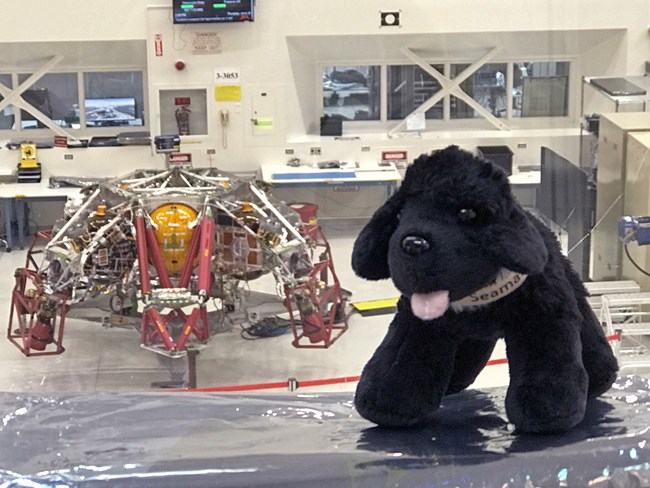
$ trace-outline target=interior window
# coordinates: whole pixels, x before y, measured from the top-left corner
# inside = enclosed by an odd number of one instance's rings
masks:
[[[15,120],[14,111],[15,109],[13,105],[9,105],[4,109],[0,112],[0,130],[9,130],[14,129],[14,118]],[[10,74],[2,74],[0,77],[0,83],[7,88],[12,89],[12,78]],[[4,100],[4,96],[0,95],[0,101]]]
[[[441,90],[441,86],[437,80],[419,66],[415,65],[396,65],[387,67],[387,75],[388,95],[387,100],[388,120],[399,120],[403,119],[437,92]],[[442,99],[425,113],[426,119],[443,119],[443,104]],[[444,75],[444,65],[433,65],[431,66]]]
[[[506,117],[506,90],[507,82],[506,75],[508,66],[504,63],[491,63],[482,66],[460,84],[460,88],[467,94],[496,117]],[[466,103],[452,95],[450,99],[451,109],[450,115],[452,119],[475,118],[483,117]],[[470,64],[451,64],[451,77],[455,78],[467,68]]]
[[[143,76],[141,71],[117,71],[115,72],[92,72],[84,73],[84,86],[85,94],[84,107],[86,127],[127,126],[144,126],[144,109]]]
[[[323,115],[339,116],[346,120],[380,120],[380,66],[346,66],[344,67],[324,67],[322,83],[323,97]]]
[[[568,115],[569,62],[521,62],[513,65],[513,117],[555,117]]]
[[[25,101],[48,117],[58,125],[65,128],[74,128],[79,118],[77,73],[48,73],[39,78],[35,83],[23,92],[21,96]],[[46,128],[46,126],[31,113],[27,110],[21,110],[21,129],[28,129]],[[19,74],[19,84],[29,78],[30,74]]]

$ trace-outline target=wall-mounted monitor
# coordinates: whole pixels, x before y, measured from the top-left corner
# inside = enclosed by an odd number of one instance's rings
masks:
[[[86,126],[91,127],[120,126],[137,125],[136,108],[135,98],[87,98],[84,102],[84,108],[86,120]]]
[[[239,22],[249,21],[253,21],[253,0],[173,0],[173,22],[177,24],[210,23]]]

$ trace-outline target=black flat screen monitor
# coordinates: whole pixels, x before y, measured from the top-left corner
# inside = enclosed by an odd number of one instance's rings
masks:
[[[236,22],[253,21],[253,0],[173,0],[173,23],[178,24],[207,23],[219,23]]]
[[[89,98],[85,99],[84,106],[86,121],[86,125],[90,127],[119,126],[136,125],[136,113],[135,98]]]
[[[631,96],[646,95],[647,91],[624,78],[597,78],[591,80],[590,83],[596,86],[612,96]]]

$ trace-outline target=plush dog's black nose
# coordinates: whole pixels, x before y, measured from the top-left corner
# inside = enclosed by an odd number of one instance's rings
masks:
[[[430,243],[422,237],[418,236],[407,236],[402,240],[401,245],[402,249],[409,255],[416,256],[428,251],[431,247]]]

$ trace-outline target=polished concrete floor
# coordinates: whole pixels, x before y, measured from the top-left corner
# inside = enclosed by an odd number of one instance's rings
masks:
[[[138,332],[131,328],[102,326],[102,320],[108,313],[92,306],[79,305],[72,310],[66,322],[64,344],[66,351],[61,355],[41,357],[26,357],[4,337],[0,342],[0,391],[42,393],[116,391],[148,391],[188,380],[187,359],[170,359],[140,348]],[[292,346],[292,334],[254,340],[242,339],[240,325],[234,323],[232,330],[216,334],[209,346],[201,351],[197,359],[197,387],[211,387],[287,381],[290,377],[302,381],[326,379],[360,375],[363,366],[385,334],[392,315],[367,317],[353,313],[349,319],[349,329],[330,349],[297,349]],[[364,219],[345,220],[322,220],[321,224],[331,244],[336,270],[343,288],[352,292],[351,302],[396,297],[397,292],[390,282],[367,282],[355,276],[350,267],[350,253],[355,237],[364,223]],[[14,268],[24,266],[26,252],[15,249],[9,253],[0,250],[0,314],[5,332],[7,327]],[[252,293],[249,302],[250,309],[261,314],[270,306],[279,312],[283,309],[273,294],[265,294],[274,290],[274,281],[266,276],[250,283]],[[479,387],[506,385],[508,380],[507,365],[486,367],[474,386]],[[349,391],[355,388],[355,382],[326,386],[299,388],[296,393],[323,391]],[[499,343],[493,358],[505,358],[504,346]]]

